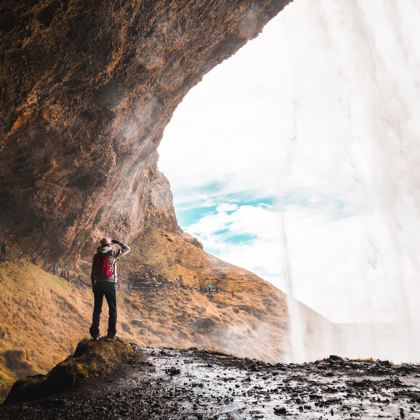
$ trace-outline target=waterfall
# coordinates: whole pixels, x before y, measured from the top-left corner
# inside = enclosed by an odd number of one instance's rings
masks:
[[[282,230],[281,234],[283,249],[282,255],[283,257],[283,275],[285,282],[285,289],[287,296],[287,302],[289,318],[290,355],[288,362],[305,362],[305,326],[302,319],[302,315],[300,311],[299,304],[295,298],[293,284],[293,277],[287,241],[287,236],[285,224],[284,215],[282,215],[282,222],[281,226]]]
[[[279,109],[290,108],[281,114],[292,121],[279,136],[287,151],[289,138],[295,138],[292,165],[284,152],[281,194],[284,198],[286,215],[295,223],[289,223],[288,232],[289,243],[288,258],[294,261],[293,277],[299,286],[292,289],[295,296],[342,326],[341,353],[352,357],[369,356],[406,360],[418,358],[414,349],[420,342],[418,299],[420,295],[420,236],[416,233],[420,228],[420,126],[418,116],[420,109],[420,50],[416,41],[420,35],[417,23],[420,16],[420,3],[409,0],[395,2],[384,0],[325,1],[295,0],[269,29],[279,42],[276,48],[283,58],[283,69],[276,69],[283,77],[277,82],[284,92]],[[300,193],[300,203],[286,203],[286,197]],[[285,283],[291,283],[290,274],[284,269]]]

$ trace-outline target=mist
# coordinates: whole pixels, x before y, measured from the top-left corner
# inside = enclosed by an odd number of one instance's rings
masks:
[[[191,208],[216,207],[183,227],[201,240],[206,248],[226,260],[254,271],[340,326],[340,333],[329,339],[326,354],[334,352],[353,357],[378,357],[401,361],[417,361],[420,336],[418,301],[420,295],[419,260],[420,253],[419,216],[420,194],[420,121],[420,58],[419,35],[420,4],[414,0],[391,1],[383,0],[324,0],[320,1],[296,0],[267,26],[259,37],[209,74],[185,99],[176,112],[162,142],[160,167],[172,183],[177,212]],[[296,359],[305,359],[300,343],[305,330],[292,303],[292,341],[298,352]],[[254,240],[233,243],[215,233],[231,226],[236,227],[235,234],[254,235]],[[251,206],[272,221],[271,230],[247,215]],[[228,212],[217,209],[226,202],[237,207]],[[183,176],[182,161],[187,165],[188,175]]]

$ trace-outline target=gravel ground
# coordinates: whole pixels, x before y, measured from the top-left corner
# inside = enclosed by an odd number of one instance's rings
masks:
[[[155,419],[301,419],[420,419],[420,365],[393,365],[385,361],[354,361],[332,356],[328,359],[306,364],[272,364],[193,349],[187,350],[159,349],[138,349],[130,365],[124,366],[113,377],[103,378],[82,385],[75,391],[55,396],[42,401],[0,407],[0,419]]]

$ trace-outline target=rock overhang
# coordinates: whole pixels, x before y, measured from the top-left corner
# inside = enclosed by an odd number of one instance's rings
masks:
[[[157,149],[164,130],[176,107],[191,87],[200,81],[202,76],[260,32],[265,23],[278,13],[290,0],[193,1],[189,2],[127,0],[116,3],[110,0],[97,3],[74,0],[42,2],[18,2],[2,7],[0,46],[2,51],[0,77],[2,89],[0,119],[0,194],[2,217],[0,229],[21,254],[31,257],[35,262],[44,263],[60,257],[72,262],[91,250],[92,240],[105,233],[129,239],[154,226],[164,227],[170,231],[178,230],[169,184],[157,168]]]

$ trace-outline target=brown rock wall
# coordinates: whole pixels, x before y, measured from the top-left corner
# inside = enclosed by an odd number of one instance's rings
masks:
[[[157,169],[157,148],[164,129],[177,105],[192,86],[196,84],[206,72],[232,54],[251,38],[257,35],[265,23],[283,8],[291,0],[196,0],[192,1],[148,0],[19,0],[0,3],[0,221],[0,231],[26,255],[31,256],[35,262],[45,263],[61,255],[72,261],[85,251],[94,238],[104,234],[130,239],[145,229],[157,225],[172,231],[178,229],[168,182]]]

